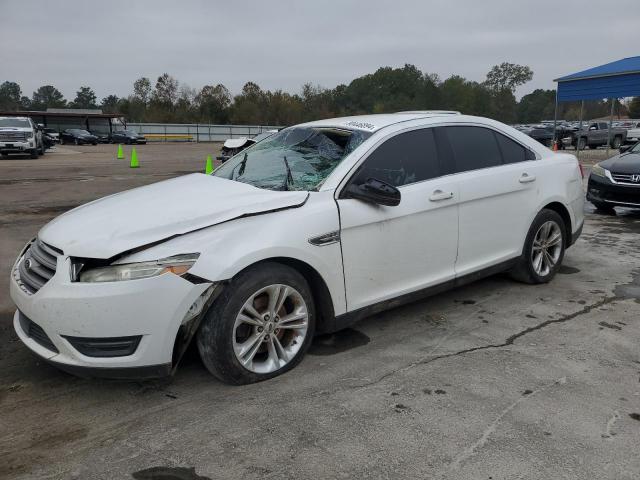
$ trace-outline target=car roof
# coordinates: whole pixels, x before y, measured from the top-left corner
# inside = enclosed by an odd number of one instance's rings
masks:
[[[333,118],[315,121],[301,124],[305,126],[322,127],[341,127],[372,132],[375,132],[385,127],[403,122],[426,118],[443,117],[460,114],[459,112],[449,111],[412,111],[408,112],[403,112],[387,114],[377,114],[353,116]]]

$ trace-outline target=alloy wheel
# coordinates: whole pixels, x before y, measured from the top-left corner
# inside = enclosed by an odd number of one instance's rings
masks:
[[[547,221],[540,226],[534,238],[531,254],[531,260],[534,271],[539,276],[544,277],[548,275],[558,262],[562,252],[562,244],[563,240],[562,231],[559,225],[553,221]]]
[[[252,372],[263,374],[273,372],[283,367],[295,357],[304,343],[308,331],[309,319],[308,307],[301,294],[291,286],[280,284],[273,284],[260,289],[246,300],[236,317],[233,329],[233,348],[237,359],[243,367]]]

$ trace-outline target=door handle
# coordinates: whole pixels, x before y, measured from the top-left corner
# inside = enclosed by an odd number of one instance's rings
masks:
[[[536,178],[534,175],[530,175],[526,173],[523,173],[519,180],[519,182],[524,184],[533,182],[537,179]]]
[[[438,189],[433,192],[429,198],[430,201],[440,201],[450,199],[454,196],[453,192],[445,192],[439,189]]]

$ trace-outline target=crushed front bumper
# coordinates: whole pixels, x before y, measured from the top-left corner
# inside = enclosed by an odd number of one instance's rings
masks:
[[[124,378],[143,378],[167,375],[171,370],[176,336],[181,326],[194,317],[189,311],[196,301],[202,301],[202,297],[211,295],[213,283],[193,283],[181,277],[169,273],[145,279],[115,282],[93,283],[70,282],[71,261],[67,256],[59,256],[55,275],[41,288],[31,294],[20,287],[15,278],[10,280],[10,294],[18,309],[14,316],[14,327],[20,340],[37,355],[63,369],[79,375]],[[136,339],[132,353],[121,356],[95,356],[95,347],[105,342],[113,349],[115,341],[123,342],[127,339]],[[20,258],[14,267],[15,272]]]

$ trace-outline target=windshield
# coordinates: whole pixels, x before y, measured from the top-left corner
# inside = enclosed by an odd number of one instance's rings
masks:
[[[9,127],[26,128],[30,128],[31,126],[28,120],[23,119],[9,118],[2,118],[0,121],[0,127]]]
[[[629,151],[633,153],[640,153],[640,142],[639,142],[635,144]]]
[[[329,127],[293,127],[281,131],[237,154],[216,170],[212,175],[249,184],[257,187],[272,190],[295,190],[310,191],[317,190],[329,175],[344,158],[370,136],[370,132]]]

